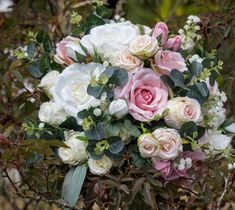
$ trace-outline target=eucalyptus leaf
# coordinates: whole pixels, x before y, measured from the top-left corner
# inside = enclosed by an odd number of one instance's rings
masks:
[[[75,206],[77,202],[80,195],[81,191],[86,175],[87,171],[87,167],[84,165],[79,165],[76,167],[72,167],[69,171],[65,177],[62,190],[62,197],[69,205],[74,206]],[[67,208],[63,209],[66,210],[70,210]]]
[[[207,86],[205,82],[200,82],[196,84],[196,86],[198,90],[203,97],[208,97],[209,95],[209,91]]]
[[[184,83],[185,82],[184,79],[183,74],[179,71],[175,69],[173,69],[170,74],[170,77],[176,87],[180,87],[184,89],[187,89]]]
[[[114,137],[109,137],[107,140],[109,144],[109,150],[111,153],[116,154],[122,151],[124,147],[124,143],[121,138],[117,136],[112,136]]]

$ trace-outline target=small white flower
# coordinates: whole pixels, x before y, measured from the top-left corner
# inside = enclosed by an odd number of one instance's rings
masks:
[[[180,170],[184,170],[185,168],[185,163],[186,165],[184,158],[181,158],[177,167],[179,171]]]
[[[104,68],[105,67],[108,67],[109,66],[109,62],[105,60],[103,63]]]
[[[88,165],[91,172],[92,173],[98,175],[102,175],[108,173],[112,166],[112,164],[113,164],[111,159],[106,156],[104,156],[99,160],[95,160],[91,158],[88,159]]]
[[[58,125],[65,121],[68,115],[67,115],[63,109],[54,102],[52,101],[48,102],[46,102],[41,105],[38,114],[38,118],[39,116],[40,121],[45,122],[52,125]]]
[[[185,160],[185,164],[187,169],[191,168],[192,166],[192,159],[189,157],[188,156]]]
[[[43,128],[45,125],[45,123],[40,123],[39,126],[39,128]]]
[[[93,114],[97,117],[101,116],[102,112],[102,110],[98,108],[95,108],[93,112]]]
[[[88,155],[86,151],[87,142],[83,141],[79,139],[79,136],[84,136],[84,133],[82,132],[71,132],[66,135],[65,136],[65,142],[64,142],[68,147],[69,148],[61,147],[59,148],[58,153],[58,154],[61,159],[65,164],[76,165],[88,159]]]

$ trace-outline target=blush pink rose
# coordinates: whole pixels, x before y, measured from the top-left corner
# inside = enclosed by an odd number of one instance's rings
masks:
[[[161,173],[164,178],[170,175],[171,171],[171,162],[169,161],[162,161],[156,158],[152,158],[153,164],[155,169]]]
[[[181,55],[180,53],[167,50],[159,50],[154,57],[155,63],[160,72],[163,74],[169,75],[170,73],[173,69],[177,69],[178,71],[183,72],[187,70],[186,64],[184,59]]]
[[[160,22],[156,24],[154,29],[153,32],[152,37],[156,38],[160,36],[161,34],[161,43],[159,44],[163,45],[165,44],[168,38],[168,31],[169,33],[167,25],[163,22]]]
[[[176,37],[170,38],[169,38],[164,46],[164,49],[172,49],[173,51],[177,51],[181,48],[182,42],[182,37],[179,35],[174,36]]]
[[[152,134],[157,140],[160,146],[160,148],[157,157],[161,160],[165,161],[170,160],[174,160],[179,154],[183,149],[182,144],[182,140],[177,130],[169,128],[157,128]]]
[[[121,89],[116,89],[115,94],[116,98],[121,98],[127,100],[129,108],[129,112],[136,120],[141,121],[148,121],[152,119],[155,115],[162,114],[166,107],[168,96],[168,91],[166,87],[160,78],[160,74],[154,73],[152,69],[143,68],[139,68],[137,72],[133,75],[129,74],[129,80],[127,84]]]
[[[63,40],[56,44],[56,50],[55,61],[60,64],[70,65],[71,64],[75,62],[68,56],[68,52],[67,47],[66,45],[71,41],[71,37],[67,36],[69,37],[65,37]]]

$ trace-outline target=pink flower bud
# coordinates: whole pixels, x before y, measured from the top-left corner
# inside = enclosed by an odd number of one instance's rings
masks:
[[[179,35],[174,36],[176,37],[170,38],[169,38],[164,46],[165,49],[173,49],[173,51],[177,51],[181,48],[182,42],[182,37]]]
[[[153,32],[152,37],[155,37],[156,38],[160,36],[161,34],[161,43],[159,44],[163,45],[165,44],[168,38],[168,31],[169,33],[167,25],[163,22],[160,22],[156,24]]]

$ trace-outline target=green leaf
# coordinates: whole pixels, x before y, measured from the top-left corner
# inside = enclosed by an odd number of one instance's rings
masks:
[[[27,51],[28,57],[33,58],[36,46],[37,45],[33,42],[31,42],[27,47]]]
[[[78,111],[77,117],[81,119],[84,119],[90,116],[92,114],[86,109],[83,110],[79,112]]]
[[[122,124],[118,122],[117,123],[113,123],[109,124],[105,127],[106,131],[108,137],[113,136],[118,136],[122,127]]]
[[[114,137],[109,137],[107,140],[109,144],[109,150],[111,153],[116,154],[122,151],[124,147],[124,143],[121,138],[117,136],[112,136]]]
[[[127,70],[126,70],[122,68],[113,66],[114,67],[110,67],[109,69],[113,69],[114,70],[112,76],[110,78],[109,82],[112,84],[114,84],[118,86],[124,86],[128,81],[128,74]]]
[[[202,96],[201,92],[199,91],[197,86],[195,85],[197,84],[195,84],[191,86],[189,91],[187,92],[186,96],[188,96],[188,97],[196,99],[201,105],[205,103],[207,101],[208,97],[208,96],[206,97]]]
[[[215,82],[219,75],[214,69],[212,72],[211,70],[211,75],[209,77],[209,84],[212,86],[214,86]]]
[[[182,125],[179,131],[180,134],[183,138],[185,135],[192,136],[193,136],[193,133],[196,132],[197,132],[197,126],[195,122],[191,121],[189,122],[187,122]]]
[[[194,76],[199,77],[201,75],[203,68],[203,67],[202,63],[196,62],[198,61],[193,61],[191,64],[192,72]]]
[[[161,75],[160,77],[162,81],[172,89],[175,87],[174,82],[168,75]]]
[[[187,88],[184,83],[184,79],[183,74],[179,71],[175,69],[173,69],[170,74],[170,77],[171,79],[174,83],[176,87],[180,87],[184,89],[188,89]]]
[[[68,117],[64,122],[59,125],[59,127],[67,129],[70,129],[76,131],[80,131],[81,129],[81,128],[78,124],[76,119],[73,117]]]
[[[50,53],[51,52],[53,48],[52,47],[51,41],[47,33],[44,37],[43,43],[43,47],[45,51],[45,52]]]
[[[130,120],[125,120],[124,122],[124,126],[127,130],[131,136],[135,137],[139,137],[141,134],[140,130],[133,124],[132,124]]]
[[[36,38],[37,42],[42,43],[43,43],[43,41],[45,37],[45,33],[42,31],[41,31],[37,33]]]
[[[87,167],[84,165],[79,165],[76,167],[72,167],[65,177],[62,190],[62,197],[69,205],[74,206],[75,206],[77,202],[80,195],[81,191],[86,175],[87,171]],[[64,209],[67,210],[68,210],[68,208]]]
[[[44,56],[43,54],[39,60],[39,68],[42,73],[45,74],[50,71],[52,70],[50,66],[50,59],[48,54],[44,54]]]
[[[97,13],[100,17],[108,19],[112,16],[112,10],[107,8],[106,6],[102,5],[98,7],[97,6],[96,11]]]
[[[99,85],[98,85],[94,87],[93,87],[89,84],[87,88],[87,93],[92,96],[96,98],[100,98],[101,95],[103,91],[103,87]]]
[[[101,123],[97,123],[97,125],[93,126],[88,130],[85,131],[85,134],[88,139],[97,140],[101,140],[105,138],[105,131],[103,125]]]
[[[85,61],[86,57],[87,56],[83,56],[85,55],[79,53],[75,51],[76,57],[77,60],[75,60],[79,63],[81,63]]]
[[[86,19],[86,21],[84,25],[82,27],[83,32],[86,34],[88,34],[92,28],[97,26],[105,24],[105,22],[100,18],[94,14],[90,14]]]
[[[32,76],[36,78],[41,78],[43,74],[40,70],[39,67],[39,62],[38,61],[34,61],[34,63],[33,61],[29,67],[29,71]]]
[[[199,82],[201,83],[197,83],[196,86],[198,90],[203,97],[208,97],[209,95],[209,91],[207,86],[205,82]]]

